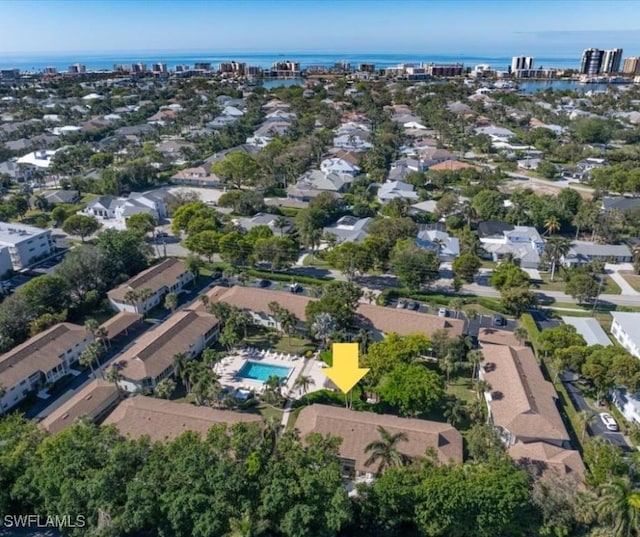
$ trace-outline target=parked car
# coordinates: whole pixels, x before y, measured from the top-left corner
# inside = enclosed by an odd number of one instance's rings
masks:
[[[610,413],[604,412],[600,414],[600,418],[603,423],[608,430],[614,432],[619,430],[618,424]]]
[[[505,326],[506,322],[505,318],[498,314],[495,314],[493,318],[493,322],[494,326],[500,327]]]
[[[438,312],[438,316],[441,317],[447,317],[449,316],[449,312],[448,309],[444,308],[439,308]]]
[[[270,281],[265,279],[261,279],[260,281],[259,279],[258,286],[261,288],[266,288],[271,286],[271,282]]]
[[[290,286],[290,292],[293,293],[300,293],[303,291],[303,287],[301,286],[297,283],[292,283]]]
[[[409,301],[407,304],[407,308],[414,311],[419,309],[419,305],[417,302],[413,301]]]

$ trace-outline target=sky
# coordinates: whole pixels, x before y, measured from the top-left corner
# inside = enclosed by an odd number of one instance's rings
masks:
[[[545,55],[551,57],[579,56],[583,48],[625,48],[625,55],[639,55],[640,0],[537,0],[451,0],[447,1],[407,0],[211,0],[207,1],[181,0],[170,1],[152,0],[0,0],[0,57],[22,53],[167,52],[227,52],[250,53],[260,52],[341,53],[417,53],[471,55]]]

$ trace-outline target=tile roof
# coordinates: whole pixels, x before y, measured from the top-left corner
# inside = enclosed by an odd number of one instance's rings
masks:
[[[534,442],[525,444],[521,442],[518,442],[509,448],[508,453],[516,461],[524,461],[536,463],[542,463],[541,474],[544,474],[550,470],[554,470],[562,475],[571,474],[575,475],[581,481],[584,479],[585,467],[579,452],[575,450],[566,449],[543,442]]]
[[[558,444],[569,441],[569,437],[556,405],[557,394],[552,384],[544,378],[533,353],[529,347],[514,347],[488,344],[482,347],[484,377],[491,386],[491,398],[490,405],[493,422],[497,425],[506,429],[521,441],[545,441]]]
[[[88,416],[94,419],[99,415],[103,413],[118,400],[119,393],[114,384],[99,379],[95,379],[62,405],[55,410],[39,424],[51,433],[54,434],[72,425],[76,419],[81,416]]]
[[[141,314],[125,311],[117,313],[99,326],[107,331],[107,338],[111,339],[119,335],[123,332],[141,321],[143,317]]]
[[[174,355],[180,353],[189,351],[190,345],[196,342],[218,324],[218,319],[214,316],[203,311],[179,310],[166,319],[163,323],[148,331],[136,340],[135,344],[118,357],[117,361],[122,377],[133,380],[141,380],[147,378],[155,378],[172,365]]]
[[[134,438],[147,436],[153,441],[165,441],[173,439],[186,431],[195,431],[204,436],[214,425],[222,423],[231,424],[242,422],[262,422],[260,415],[227,410],[220,410],[142,396],[135,396],[122,401],[114,411],[108,416],[102,425],[115,425],[122,435]]]
[[[429,167],[429,171],[456,171],[464,169],[473,168],[477,168],[477,167],[467,163],[458,161],[450,160],[445,161]]]
[[[15,347],[10,351],[0,356],[0,384],[7,389],[18,384],[31,375],[39,371],[46,372],[63,362],[59,356],[86,338],[92,338],[83,327],[69,323],[58,323]]]
[[[512,331],[497,329],[494,328],[480,327],[477,338],[480,343],[488,344],[505,345],[517,347],[521,344]]]
[[[463,458],[462,438],[459,432],[449,424],[424,420],[404,418],[390,415],[356,411],[328,405],[313,404],[300,410],[295,426],[303,438],[312,433],[329,434],[343,438],[339,451],[341,457],[354,460],[356,470],[362,472],[376,472],[377,465],[366,467],[365,462],[370,455],[364,451],[368,444],[381,439],[377,427],[382,426],[391,434],[405,432],[408,438],[407,442],[400,442],[398,448],[401,453],[413,457],[423,457],[428,447],[436,448],[439,460],[444,463],[452,460],[460,463]]]
[[[149,288],[152,292],[156,292],[165,286],[168,287],[176,283],[181,275],[188,271],[183,261],[173,258],[167,258],[161,262],[143,271],[114,289],[108,292],[109,298],[120,302],[125,302],[125,296],[130,289],[138,289]]]

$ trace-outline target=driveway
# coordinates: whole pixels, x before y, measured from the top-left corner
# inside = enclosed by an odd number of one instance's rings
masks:
[[[633,451],[633,447],[628,444],[624,436],[621,432],[613,432],[608,430],[597,415],[588,426],[588,431],[590,435],[604,438],[612,444],[617,446],[626,451]],[[606,409],[596,409],[589,406],[575,380],[571,379],[568,374],[564,374],[560,377],[564,386],[567,391],[572,402],[577,411],[586,411],[598,414]]]

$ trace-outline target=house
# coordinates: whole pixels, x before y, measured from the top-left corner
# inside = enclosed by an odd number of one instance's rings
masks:
[[[18,159],[12,159],[4,162],[0,162],[0,175],[8,175],[11,179],[16,180],[21,180],[22,176],[21,170],[16,161]]]
[[[356,321],[361,327],[371,330],[378,339],[392,332],[401,335],[424,334],[428,336],[439,330],[446,330],[452,338],[464,334],[465,321],[399,309],[395,310],[385,307],[371,304],[359,303],[356,312]],[[236,286],[229,288],[216,286],[206,293],[208,303],[224,302],[249,312],[255,323],[268,328],[278,329],[277,321],[268,305],[274,301],[295,315],[299,322],[298,328],[303,332],[306,328],[306,307],[314,298],[282,291]],[[205,307],[201,304],[200,309],[204,311]]]
[[[358,150],[360,151],[372,149],[373,146],[362,133],[360,135],[352,133],[344,134],[334,137],[333,142],[333,146],[336,148],[348,150]]]
[[[417,172],[422,172],[426,171],[428,167],[427,163],[419,159],[406,157],[397,160],[391,163],[390,168],[392,170],[399,168],[405,168],[410,171]]]
[[[333,173],[341,175],[349,175],[353,177],[357,176],[361,170],[358,166],[344,159],[335,157],[336,158],[325,158],[320,164],[320,170],[327,175]]]
[[[52,191],[47,191],[42,195],[47,201],[50,205],[59,204],[72,204],[76,203],[80,200],[80,196],[78,190],[54,190]]]
[[[194,274],[188,271],[183,261],[175,258],[168,258],[143,271],[107,293],[110,304],[116,311],[126,311],[143,314],[149,311],[154,307],[161,305],[161,301],[169,292],[180,293],[185,285],[194,279]],[[144,298],[136,297],[134,293],[139,293],[143,290],[148,290],[148,297]],[[134,297],[130,297],[133,290]]]
[[[425,148],[419,152],[421,158],[424,166],[428,168],[447,161],[454,161],[458,158],[452,153],[447,150],[443,149],[435,148]]]
[[[19,271],[48,256],[56,250],[51,236],[51,229],[43,229],[36,227],[18,223],[8,223],[0,222],[0,247],[4,247],[8,248],[11,261],[14,270]]]
[[[497,428],[510,456],[516,460],[531,462],[546,469],[554,468],[564,475],[572,474],[581,479],[584,474],[584,468],[579,453],[571,449],[570,437],[565,427],[557,407],[557,395],[551,383],[544,378],[531,348],[484,344],[482,348],[484,359],[480,372],[480,378],[487,381],[490,388],[485,394],[488,411],[488,421]]]
[[[613,344],[599,323],[595,318],[583,317],[575,317],[563,316],[561,318],[564,323],[573,326],[576,330],[577,333],[583,337],[588,346],[596,345],[609,346]]]
[[[27,397],[29,393],[40,390],[53,383],[70,373],[71,367],[78,360],[81,353],[94,338],[83,327],[69,323],[58,323],[33,337],[4,354],[0,356],[0,384],[5,390],[4,396],[0,398],[0,405],[5,412]]]
[[[517,165],[519,169],[530,170],[536,170],[538,166],[543,160],[539,158],[528,158],[526,159],[522,159],[517,161]]]
[[[78,214],[83,214],[104,220],[114,219],[121,224],[126,224],[126,219],[135,214],[145,213],[151,215],[156,222],[167,216],[165,202],[166,192],[161,190],[156,190],[143,193],[139,193],[131,192],[127,198],[110,196],[102,196],[88,203],[87,206]]]
[[[421,229],[417,234],[416,244],[422,248],[431,250],[438,255],[441,261],[452,261],[459,256],[460,251],[458,238],[452,237],[446,232],[433,229]]]
[[[209,173],[206,170],[202,165],[198,167],[188,168],[176,172],[171,178],[172,183],[180,185],[203,187],[214,187],[219,185],[221,181],[217,175]]]
[[[633,210],[640,206],[640,198],[614,197],[604,197],[602,201],[602,210],[605,212],[611,212],[618,211],[623,212]]]
[[[17,159],[17,164],[34,168],[46,170],[50,167],[53,158],[57,151],[58,150],[39,150],[27,154]]]
[[[258,213],[250,218],[238,218],[234,220],[236,224],[246,231],[258,226],[267,226],[273,231],[274,235],[289,235],[294,227],[292,219],[268,213]],[[278,227],[277,225],[282,219],[283,227]]]
[[[611,395],[612,401],[618,410],[621,412],[625,419],[637,425],[640,425],[640,401],[639,394],[630,393],[625,387],[620,387],[612,390]]]
[[[544,250],[545,243],[536,228],[525,226],[512,226],[505,223],[488,221],[480,223],[478,231],[479,237],[485,251],[497,262],[503,259],[505,255],[512,255],[520,264],[522,268],[538,269],[540,257]]]
[[[620,344],[624,348],[635,357],[640,358],[640,335],[638,328],[640,321],[640,313],[634,312],[620,312],[612,311],[611,314],[613,318],[611,329],[611,334]]]
[[[178,156],[181,157],[188,153],[196,151],[196,146],[190,142],[177,139],[173,140],[167,140],[157,144],[155,148],[157,151],[168,157],[174,157]]]
[[[82,389],[76,393],[73,397],[52,412],[39,424],[51,434],[55,434],[71,426],[79,417],[87,417],[97,423],[112,410],[120,399],[118,390],[114,384],[100,379],[95,379]]]
[[[480,127],[475,129],[475,134],[484,134],[489,136],[493,142],[507,142],[515,137],[515,133],[505,128],[500,127],[493,125],[488,126]]]
[[[118,383],[122,389],[128,392],[135,392],[139,390],[153,390],[160,380],[174,375],[174,355],[183,353],[187,360],[194,359],[217,339],[219,332],[219,323],[216,317],[203,311],[185,309],[176,311],[164,321],[138,338],[133,345],[119,355],[116,364],[121,377]]]
[[[573,241],[568,253],[562,259],[562,264],[566,267],[570,267],[579,266],[596,260],[614,264],[629,263],[633,261],[633,255],[627,245],[618,245],[600,244],[590,241]]]
[[[207,407],[184,404],[166,400],[138,395],[123,400],[104,421],[103,425],[114,425],[123,436],[136,439],[146,436],[153,442],[166,442],[174,439],[186,431],[196,432],[204,439],[209,431],[213,426],[222,424],[229,425],[237,423],[261,423],[262,419],[259,414],[245,413],[237,411],[215,409]]]
[[[398,198],[403,198],[412,201],[418,200],[418,194],[412,184],[400,181],[388,181],[383,183],[378,190],[377,195],[378,201],[383,204],[388,202],[393,199]]]
[[[316,434],[337,436],[342,438],[339,450],[343,476],[353,479],[370,474],[371,478],[377,471],[377,466],[367,466],[366,462],[370,455],[366,450],[367,445],[380,439],[379,427],[382,427],[392,435],[403,432],[407,437],[407,441],[398,443],[397,448],[401,453],[415,459],[425,457],[428,449],[434,449],[440,462],[444,464],[451,462],[463,462],[463,448],[462,437],[458,431],[449,424],[419,419],[402,418],[390,415],[356,411],[340,407],[316,404],[302,408],[294,425],[304,440],[309,434]]]
[[[331,234],[336,237],[336,243],[340,244],[344,242],[362,242],[368,236],[367,229],[372,222],[372,218],[359,218],[349,215],[345,215],[337,220],[335,224],[328,226],[323,229],[323,234]]]
[[[351,175],[340,174],[333,172],[326,174],[319,170],[309,170],[299,177],[296,186],[302,184],[314,189],[332,192],[343,192],[347,189],[353,178]]]

